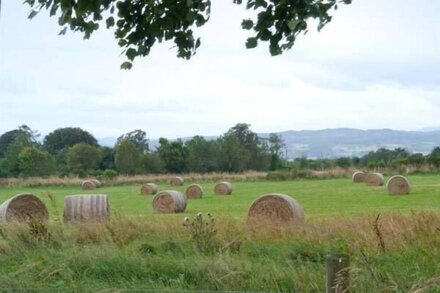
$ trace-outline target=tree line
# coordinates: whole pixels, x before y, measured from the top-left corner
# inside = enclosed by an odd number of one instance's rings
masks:
[[[247,170],[265,171],[279,169],[284,163],[284,142],[278,134],[271,134],[267,137],[260,137],[250,129],[250,124],[238,123],[216,139],[207,139],[201,136],[196,136],[186,141],[180,139],[170,140],[163,138],[159,138],[159,145],[154,150],[150,148],[146,132],[142,130],[135,130],[120,136],[114,147],[101,146],[93,135],[80,128],[70,127],[57,129],[47,135],[39,141],[39,133],[24,125],[0,135],[0,177],[44,177],[53,175],[64,176],[73,175],[77,176],[100,175],[111,177],[120,174],[128,175],[141,174],[177,173],[195,172],[199,173],[214,172],[241,172]]]
[[[372,151],[361,157],[341,157],[333,159],[328,159],[324,158],[320,159],[309,159],[306,157],[297,158],[292,162],[287,165],[290,169],[301,170],[327,170],[336,167],[345,168],[343,169],[353,168],[374,170],[375,169],[384,169],[384,168],[401,171],[407,168],[412,168],[418,170],[424,167],[437,170],[440,168],[440,147],[435,147],[429,154],[425,155],[421,153],[412,153],[402,148],[398,148],[391,150],[384,148],[380,148],[376,151]]]

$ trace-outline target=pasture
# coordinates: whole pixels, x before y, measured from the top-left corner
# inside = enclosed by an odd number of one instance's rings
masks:
[[[434,175],[409,176],[412,186],[412,194],[404,196],[389,196],[386,187],[368,187],[363,184],[354,184],[348,179],[281,181],[234,181],[232,196],[214,196],[214,182],[206,181],[194,182],[203,186],[204,194],[203,199],[188,199],[186,212],[178,214],[157,214],[152,211],[152,195],[140,195],[140,185],[105,186],[91,191],[82,191],[80,186],[23,188],[0,188],[0,201],[22,192],[30,192],[40,197],[47,205],[50,216],[47,235],[39,237],[29,233],[27,227],[6,225],[0,229],[0,289],[5,291],[17,289],[68,289],[80,291],[122,291],[126,289],[171,291],[183,290],[226,291],[322,292],[325,288],[325,256],[332,251],[343,251],[351,256],[351,285],[354,292],[406,292],[422,289],[426,292],[439,292],[440,277],[440,176]],[[306,224],[301,227],[277,227],[253,230],[246,227],[245,220],[249,206],[258,196],[272,192],[284,193],[294,197],[305,210]],[[61,223],[64,195],[91,194],[108,194],[111,207],[111,221],[107,224],[73,225]],[[184,216],[193,219],[198,212],[203,212],[205,230],[192,231],[182,225]],[[192,182],[185,182],[184,186],[172,186],[159,182],[159,190],[172,189],[182,191]],[[214,216],[214,221],[208,221],[207,211]],[[47,196],[53,194],[53,202]],[[215,230],[212,237],[207,234]]]
[[[153,196],[149,195],[140,195],[140,185],[105,186],[94,190],[83,191],[80,186],[70,186],[66,187],[52,186],[31,188],[27,187],[0,188],[0,201],[2,202],[17,193],[30,192],[40,197],[46,204],[52,217],[56,215],[62,214],[64,196],[76,194],[108,194],[112,211],[125,216],[136,216],[145,217],[151,220],[160,222],[166,219],[182,219],[200,212],[209,212],[217,216],[230,218],[238,221],[244,221],[249,207],[253,201],[261,195],[272,192],[283,193],[294,197],[305,210],[306,218],[314,218],[353,217],[370,214],[375,215],[386,212],[396,212],[408,214],[412,211],[440,211],[440,175],[420,175],[409,177],[412,187],[411,196],[389,196],[385,186],[381,187],[368,187],[363,184],[354,184],[348,179],[281,181],[233,181],[233,194],[229,196],[214,196],[214,188],[215,182],[209,181],[196,182],[203,186],[204,194],[203,199],[189,199],[185,213],[160,215],[154,213],[151,204]],[[187,182],[182,186],[173,186],[163,182],[158,182],[159,190],[176,190],[184,193],[187,186],[193,182]],[[55,207],[48,197],[48,193],[52,194],[56,201]]]

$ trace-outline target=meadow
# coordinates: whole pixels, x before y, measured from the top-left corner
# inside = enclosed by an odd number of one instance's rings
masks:
[[[140,185],[107,186],[91,191],[82,191],[80,186],[0,187],[0,201],[22,192],[30,192],[40,197],[47,205],[50,215],[47,233],[31,233],[25,225],[3,225],[0,230],[0,289],[7,292],[22,289],[90,291],[108,290],[118,292],[126,290],[199,291],[323,292],[325,288],[325,257],[332,252],[344,252],[351,256],[351,287],[353,292],[440,292],[440,175],[414,175],[408,177],[412,185],[412,193],[406,196],[389,196],[385,187],[372,187],[351,183],[350,179],[279,181],[234,181],[232,196],[214,196],[212,181],[199,181],[205,191],[203,199],[189,199],[186,211],[180,214],[155,214],[151,206],[152,196],[140,196]],[[295,198],[305,210],[306,222],[303,226],[296,226],[250,229],[245,223],[248,208],[258,196],[272,192],[285,193]],[[111,221],[106,224],[89,224],[71,225],[62,223],[63,198],[68,194],[99,193],[108,194],[111,207]],[[182,224],[184,217],[189,217],[192,223],[199,212],[203,212],[203,229],[192,230]],[[190,182],[181,187],[172,187],[165,183],[158,183],[160,190],[173,189],[183,191]],[[205,214],[213,214],[213,220]]]

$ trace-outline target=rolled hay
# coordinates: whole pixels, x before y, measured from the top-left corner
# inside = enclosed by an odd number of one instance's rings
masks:
[[[170,179],[170,185],[175,186],[182,186],[184,184],[184,180],[183,178],[178,176],[175,176]]]
[[[365,177],[365,182],[367,185],[368,186],[383,186],[384,184],[384,176],[380,173],[367,173]]]
[[[230,195],[232,192],[232,185],[230,182],[224,181],[216,184],[214,188],[214,191],[216,195]]]
[[[83,190],[88,190],[95,189],[96,187],[95,183],[93,181],[89,180],[86,180],[82,182],[82,186],[81,184]]]
[[[355,183],[361,183],[365,182],[365,178],[367,174],[362,171],[357,171],[353,173],[352,177],[352,181]]]
[[[187,198],[201,198],[203,195],[203,190],[202,186],[201,186],[197,184],[193,184],[189,186],[188,186],[185,192]]]
[[[248,212],[247,223],[253,226],[277,225],[290,224],[302,224],[304,221],[304,211],[297,201],[288,195],[277,193],[272,193],[261,196],[253,202]]]
[[[171,190],[167,191],[162,191],[156,194],[153,199],[152,204],[154,210],[158,213],[179,213],[185,211],[186,207],[186,196],[180,192]]]
[[[389,194],[394,195],[398,195],[409,194],[411,190],[410,184],[408,180],[408,179],[403,176],[399,175],[395,175],[390,178],[387,183],[387,188],[389,192]]]
[[[48,219],[48,213],[47,209],[45,205],[39,198],[32,194],[28,193],[22,193],[14,196],[6,201],[0,205],[0,223],[9,222],[32,222],[30,221],[46,222]]]
[[[100,181],[96,179],[90,179],[90,181],[91,181],[95,184],[96,188],[98,188],[102,186],[102,185],[101,181]]]
[[[152,183],[145,183],[147,184],[143,184],[141,188],[141,194],[144,195],[152,195],[156,194],[158,190],[158,186],[156,184]]]
[[[70,195],[65,197],[64,202],[64,210],[63,217],[65,222],[95,222],[106,221],[109,219],[110,209],[108,201],[107,195],[103,194],[96,194],[92,195]]]

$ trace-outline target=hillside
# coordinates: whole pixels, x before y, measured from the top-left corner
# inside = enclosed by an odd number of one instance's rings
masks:
[[[440,131],[405,131],[386,129],[365,130],[346,128],[338,128],[336,129],[310,130],[295,131],[293,130],[279,132],[285,142],[286,146],[287,155],[289,159],[293,159],[297,157],[306,156],[312,158],[324,157],[331,158],[343,156],[361,156],[371,151],[382,147],[390,149],[399,148],[404,148],[412,152],[420,152],[424,154],[428,153],[435,147],[440,145]],[[99,140],[102,145],[113,146],[116,138],[107,137]],[[158,144],[158,140],[152,139],[149,146],[154,149]],[[260,137],[267,137],[268,133],[261,133]],[[184,141],[190,138],[183,138]]]

